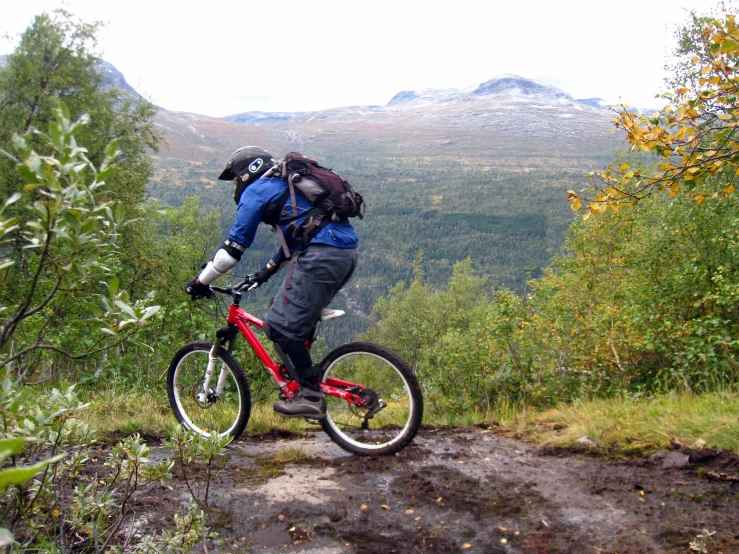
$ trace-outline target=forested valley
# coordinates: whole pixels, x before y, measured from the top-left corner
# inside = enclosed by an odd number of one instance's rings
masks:
[[[736,417],[739,340],[739,199],[736,193],[739,110],[739,33],[733,13],[693,14],[678,32],[666,109],[648,116],[624,109],[614,112],[617,133],[566,141],[547,135],[522,137],[487,129],[449,129],[450,140],[442,142],[431,128],[379,128],[354,133],[318,132],[313,128],[249,128],[239,140],[257,141],[279,154],[299,149],[340,172],[366,197],[367,215],[356,224],[362,246],[359,270],[333,306],[348,311],[342,321],[322,323],[315,358],[349,339],[373,340],[392,349],[408,362],[422,384],[428,425],[519,421],[594,402],[612,412],[600,432],[616,451],[649,451],[676,434],[739,454],[739,428]],[[136,544],[122,543],[120,527],[134,517],[125,504],[138,490],[171,480],[173,462],[146,465],[149,450],[141,436],[163,438],[204,476],[229,440],[199,440],[177,427],[167,402],[165,371],[175,351],[188,340],[211,340],[228,307],[221,301],[190,301],[182,290],[224,239],[233,219],[232,185],[215,180],[231,150],[221,142],[222,151],[189,163],[166,153],[172,139],[156,122],[156,106],[103,83],[94,46],[99,27],[60,11],[38,16],[0,70],[0,367],[2,373],[0,459],[0,545],[19,552],[189,551],[206,537],[207,501],[196,495],[171,528],[135,535]],[[652,431],[633,440],[615,432],[635,402],[687,398],[711,402],[711,416],[657,438]],[[255,407],[251,427],[262,430],[282,425],[270,415],[274,386],[249,349],[233,352],[250,380]],[[234,280],[263,266],[279,245],[265,227],[229,279]],[[278,285],[277,278],[246,296],[241,306],[260,318]],[[94,455],[94,442],[121,439],[104,462]],[[98,479],[79,481],[87,465]]]

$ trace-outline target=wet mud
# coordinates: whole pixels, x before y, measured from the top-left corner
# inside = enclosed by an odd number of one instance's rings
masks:
[[[545,450],[497,435],[492,429],[423,429],[412,445],[396,456],[372,459],[348,455],[319,432],[303,437],[248,438],[234,443],[220,461],[210,490],[211,521],[218,537],[208,544],[208,552],[372,553],[447,552],[492,553],[685,553],[690,552],[739,553],[739,458],[715,450],[662,452],[648,458],[614,461],[567,450]],[[177,488],[169,494],[168,503],[188,498],[187,490]]]

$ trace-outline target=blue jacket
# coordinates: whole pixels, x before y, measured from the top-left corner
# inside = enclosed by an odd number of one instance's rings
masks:
[[[268,177],[259,179],[245,189],[241,196],[237,209],[237,217],[228,235],[229,239],[247,248],[252,244],[259,224],[264,221],[264,216],[267,206],[278,201],[288,189],[287,181],[277,177]],[[343,222],[331,222],[322,228],[310,242],[310,244],[323,244],[346,249],[356,248],[358,244],[358,236],[349,221]],[[296,202],[299,214],[304,213],[312,208],[312,204],[296,189]],[[282,227],[287,244],[292,253],[301,249],[300,241],[293,238],[284,225]],[[279,263],[285,259],[279,257],[279,251],[274,260]],[[290,204],[289,197],[286,204]]]

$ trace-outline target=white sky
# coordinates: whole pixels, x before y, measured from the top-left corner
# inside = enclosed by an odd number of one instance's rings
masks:
[[[169,110],[221,116],[247,111],[309,111],[349,105],[385,105],[400,90],[431,88],[465,88],[504,73],[512,73],[558,87],[577,98],[599,97],[646,108],[662,104],[653,97],[662,90],[663,66],[675,44],[673,33],[676,24],[686,20],[684,8],[707,12],[718,0],[454,0],[445,2],[406,0],[211,0],[207,1],[131,0],[15,0],[0,7],[0,33],[8,33],[12,39],[0,41],[0,54],[10,52],[19,35],[41,11],[63,7],[85,20],[101,20],[107,24],[100,35],[101,56],[122,71],[129,83],[155,103]]]

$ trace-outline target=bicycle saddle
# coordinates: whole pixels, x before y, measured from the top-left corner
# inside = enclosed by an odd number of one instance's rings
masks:
[[[327,309],[322,309],[319,319],[323,321],[338,317],[345,315],[345,311],[341,310]]]

